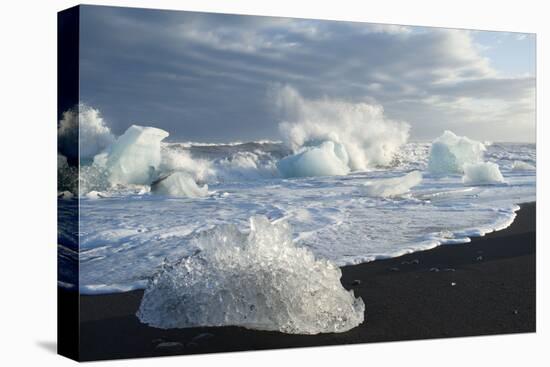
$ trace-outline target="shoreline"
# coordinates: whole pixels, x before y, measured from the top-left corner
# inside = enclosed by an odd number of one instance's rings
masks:
[[[483,237],[472,237],[470,243],[442,245],[434,248],[397,257],[342,267],[342,284],[347,289],[353,289],[356,297],[360,296],[366,304],[366,322],[347,332],[336,334],[298,335],[266,331],[250,330],[235,326],[162,330],[149,327],[140,323],[135,315],[144,290],[102,295],[80,295],[81,360],[92,360],[269,349],[347,344],[530,332],[534,332],[536,323],[535,271],[536,233],[535,226],[536,202],[522,204],[513,223],[505,229],[487,234]]]

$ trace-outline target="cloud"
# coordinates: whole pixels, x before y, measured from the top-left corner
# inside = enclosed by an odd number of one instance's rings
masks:
[[[474,39],[474,32],[470,31],[346,22],[164,11],[84,6],[81,27],[81,95],[84,101],[99,107],[113,125],[113,131],[120,132],[132,123],[149,122],[170,131],[175,138],[194,140],[229,140],[279,137],[278,118],[265,95],[274,83],[290,85],[308,100],[326,97],[353,102],[363,101],[383,105],[387,117],[410,122],[412,139],[429,139],[450,128],[477,139],[512,140],[519,136],[534,140],[534,78],[504,75],[492,67],[491,60],[482,54],[483,49]]]

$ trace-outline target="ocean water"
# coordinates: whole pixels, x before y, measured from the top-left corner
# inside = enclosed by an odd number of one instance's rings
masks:
[[[284,178],[277,168],[279,162],[292,152],[282,142],[261,142],[220,144],[179,143],[162,144],[163,157],[168,157],[161,164],[173,169],[184,168],[208,194],[198,197],[174,197],[152,193],[150,185],[95,185],[88,195],[81,195],[79,199],[59,200],[61,217],[80,199],[80,226],[77,233],[63,234],[59,245],[68,262],[75,259],[74,236],[78,236],[80,243],[78,254],[81,293],[92,294],[124,291],[146,287],[149,278],[164,265],[193,253],[191,242],[200,233],[220,225],[233,224],[244,232],[249,231],[249,218],[254,215],[264,215],[274,224],[284,220],[290,224],[294,243],[309,250],[319,259],[327,259],[340,266],[365,262],[431,248],[443,244],[457,244],[469,242],[470,238],[505,228],[513,222],[519,203],[535,201],[536,153],[535,144],[494,143],[485,145],[484,160],[498,164],[504,181],[487,184],[465,184],[461,173],[433,174],[428,170],[431,143],[407,143],[398,150],[388,166],[352,171],[348,175]],[[420,183],[393,196],[375,197],[368,195],[365,185],[376,183],[384,186],[387,179],[401,177],[419,170],[423,178]]]

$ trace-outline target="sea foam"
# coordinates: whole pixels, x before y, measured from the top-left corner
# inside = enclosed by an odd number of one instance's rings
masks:
[[[404,176],[377,180],[368,182],[363,188],[364,193],[368,196],[377,197],[393,197],[402,195],[410,191],[411,188],[421,183],[422,179],[422,173],[418,171],[413,171]]]
[[[64,112],[58,128],[58,138],[60,150],[64,155],[73,158],[80,157],[81,160],[89,160],[112,144],[116,140],[107,124],[98,110],[85,104],[81,103],[76,107]]]
[[[163,329],[205,326],[219,326],[236,325],[252,329],[271,330],[295,334],[311,334],[348,331],[364,321],[365,306],[361,298],[355,298],[352,291],[346,291],[340,283],[341,273],[339,268],[327,260],[316,259],[310,251],[293,243],[291,227],[283,221],[271,223],[263,215],[250,218],[250,234],[243,233],[233,225],[219,226],[200,235],[193,243],[197,250],[194,255],[185,257],[176,263],[166,265],[152,278],[145,292],[137,314],[141,322]]]

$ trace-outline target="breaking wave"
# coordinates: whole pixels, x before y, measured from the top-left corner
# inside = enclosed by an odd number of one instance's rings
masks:
[[[115,138],[102,116],[99,110],[82,103],[74,108],[64,112],[58,128],[58,138],[60,153],[67,157],[76,159],[80,156],[81,160],[93,159],[93,157],[111,145],[115,140]]]
[[[353,103],[325,98],[313,100],[304,98],[293,88],[289,86],[283,86],[273,90],[271,94],[272,101],[282,116],[282,121],[279,125],[279,129],[285,141],[293,151],[303,155],[301,149],[319,146],[326,142],[340,145],[348,158],[346,164],[351,171],[365,170],[371,167],[389,165],[398,149],[408,140],[410,126],[406,123],[391,120],[384,116],[383,106],[374,105],[363,102]],[[330,168],[318,170],[323,172],[336,172],[342,174],[341,168],[335,171]],[[323,165],[323,161],[310,162],[319,169]]]

